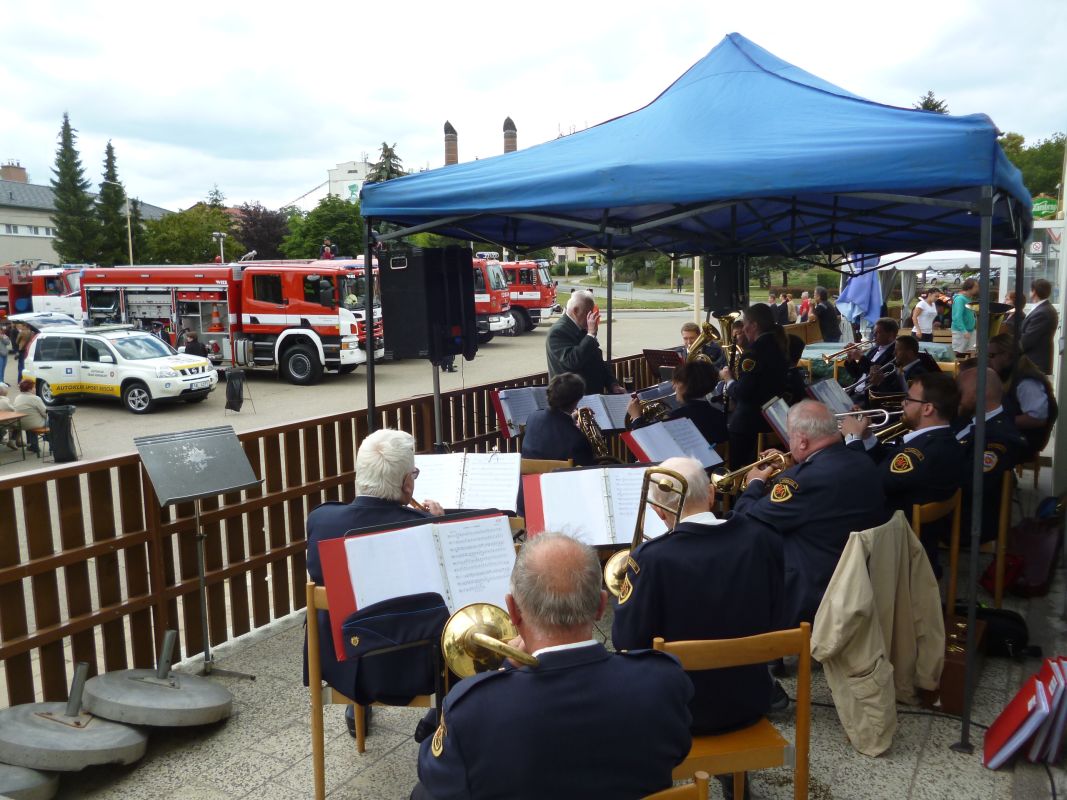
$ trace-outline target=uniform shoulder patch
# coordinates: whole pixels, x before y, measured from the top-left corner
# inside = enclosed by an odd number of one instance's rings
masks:
[[[633,588],[629,574],[627,574],[624,579],[620,589],[619,599],[618,603],[620,606],[626,603],[632,594]]]
[[[992,450],[985,450],[983,457],[983,471],[987,473],[992,471],[997,465],[999,458],[996,452]]]
[[[890,471],[895,474],[903,474],[912,472],[915,467],[914,463],[910,454],[906,451],[898,454],[894,457],[890,465]]]
[[[751,358],[744,358],[741,363],[740,367],[742,372],[750,372],[755,368],[756,364],[755,360]]]
[[[793,488],[785,482],[780,482],[775,484],[770,493],[770,498],[772,502],[781,503],[787,502],[793,498]]]
[[[640,568],[636,561],[629,555],[627,558],[627,567],[636,575],[640,573]]]
[[[903,453],[909,454],[920,462],[924,460],[925,456],[922,451],[917,448],[911,447],[903,449]]]
[[[446,733],[445,723],[442,721],[436,730],[433,736],[430,749],[432,755],[436,758],[442,755],[444,747],[444,740]]]

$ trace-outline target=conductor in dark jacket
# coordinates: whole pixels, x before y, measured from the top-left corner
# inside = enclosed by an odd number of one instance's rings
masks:
[[[595,308],[595,299],[589,290],[576,290],[569,298],[565,312],[551,329],[546,340],[546,353],[549,378],[567,372],[576,373],[584,380],[587,394],[624,393],[624,389],[615,379],[609,367],[605,362],[597,338],[600,314]]]
[[[1035,305],[1022,321],[1020,335],[1020,349],[1044,374],[1049,375],[1053,372],[1053,360],[1055,352],[1054,339],[1058,324],[1058,313],[1050,302],[1051,284],[1047,279],[1039,278],[1031,283],[1031,300]]]
[[[573,414],[585,392],[585,385],[580,376],[569,372],[558,375],[551,380],[547,389],[548,408],[531,413],[527,420],[521,448],[521,456],[525,459],[572,460],[575,466],[591,466],[596,463],[590,443],[577,426]]]
[[[355,463],[357,496],[351,503],[327,502],[314,509],[307,518],[307,569],[311,580],[317,584],[323,584],[323,572],[318,546],[321,541],[342,537],[351,530],[392,523],[402,527],[443,512],[442,506],[432,500],[422,501],[429,513],[410,507],[418,471],[414,465],[414,438],[406,432],[387,429],[374,432],[363,440],[358,450]],[[335,654],[328,612],[319,612],[320,652],[323,680],[349,698],[353,696],[359,662],[355,660],[338,661]],[[305,685],[307,681],[307,666],[305,662]]]
[[[517,557],[506,602],[520,637],[511,644],[537,658],[538,667],[507,667],[460,680],[444,699],[443,719],[433,736],[422,740],[418,760],[419,783],[412,793],[413,800],[473,800],[477,798],[508,798],[512,800],[565,800],[598,797],[635,800],[671,786],[673,768],[687,756],[691,745],[689,704],[693,686],[674,657],[649,649],[612,654],[592,637],[593,622],[602,616],[606,602],[599,561],[593,549],[563,534],[544,533],[527,541]]]

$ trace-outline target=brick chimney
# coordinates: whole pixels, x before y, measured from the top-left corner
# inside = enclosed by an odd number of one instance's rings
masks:
[[[28,177],[26,169],[20,165],[17,161],[10,161],[0,166],[0,179],[23,183],[28,183]]]
[[[503,124],[504,140],[504,153],[508,153],[516,151],[517,147],[517,132],[516,127],[513,121],[510,117],[506,117]]]
[[[445,165],[452,165],[458,163],[458,137],[456,129],[452,126],[450,122],[446,121],[444,127],[445,157]]]

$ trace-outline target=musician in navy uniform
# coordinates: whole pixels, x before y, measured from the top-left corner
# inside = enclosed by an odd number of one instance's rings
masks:
[[[959,465],[965,454],[951,427],[959,402],[959,394],[955,381],[946,373],[925,373],[912,381],[902,404],[902,421],[909,429],[898,446],[880,444],[869,428],[870,417],[845,417],[840,425],[848,448],[860,451],[866,450],[878,466],[888,506],[892,510],[903,510],[910,516],[913,505],[948,500],[960,486]]]
[[[676,348],[684,358],[688,353],[690,349],[700,336],[702,332],[701,326],[694,322],[690,321],[683,324],[681,328],[682,345]],[[708,340],[702,345],[701,351],[717,369],[726,365],[726,360],[723,348],[718,342]]]
[[[883,376],[894,366],[895,344],[899,328],[897,321],[891,318],[883,317],[874,324],[872,333],[873,347],[865,353],[862,347],[853,348],[845,358],[844,367],[856,383],[850,391],[853,400],[860,405],[867,405],[868,393],[875,375]]]
[[[784,627],[794,627],[802,621],[812,621],[850,533],[875,527],[884,523],[889,516],[877,467],[866,454],[849,450],[842,441],[836,418],[826,406],[814,400],[806,400],[790,408],[787,418],[790,454],[795,463],[767,484],[776,467],[770,465],[749,470],[748,487],[737,499],[734,514],[750,516],[773,527],[782,536],[785,567],[785,602]]]
[[[924,374],[931,371],[920,356],[920,347],[918,339],[908,333],[897,337],[895,344],[893,362],[896,369],[887,376],[880,370],[872,370],[870,376],[870,389],[880,394],[895,394],[906,393],[910,382]]]
[[[661,467],[679,472],[687,481],[680,523],[667,535],[645,542],[631,554],[613,620],[612,641],[618,649],[649,647],[656,635],[668,641],[739,638],[781,629],[784,588],[783,549],[781,539],[769,525],[742,514],[719,520],[710,510],[715,496],[700,462],[686,456],[664,460]],[[774,685],[765,666],[755,665],[726,670],[712,670],[689,673],[696,691],[690,705],[694,734],[723,733],[753,724],[769,711]],[[673,508],[680,497],[654,485],[649,490],[650,499]],[[674,523],[673,515],[654,505],[649,506],[668,526]],[[679,488],[678,481],[664,477]]]
[[[579,375],[568,372],[556,376],[548,383],[547,392],[548,408],[532,412],[528,417],[522,441],[521,456],[526,459],[573,460],[575,466],[591,466],[596,463],[590,443],[578,427],[573,416],[579,402],[585,393],[585,383]]]
[[[762,406],[772,398],[785,395],[788,364],[788,345],[784,331],[775,321],[774,311],[766,304],[756,304],[744,311],[744,334],[749,344],[740,357],[736,375],[727,367],[720,372],[731,407],[728,422],[731,466],[735,468],[755,460],[759,433],[772,430],[762,415]]]
[[[990,368],[994,369],[1003,381],[1005,389],[1003,400],[1005,411],[1013,421],[1020,434],[1028,442],[1022,461],[1035,460],[1048,443],[1054,425],[1058,417],[1058,406],[1052,386],[1048,379],[1029,358],[1023,355],[1010,334],[1004,333],[990,339],[988,354]]]
[[[728,436],[726,417],[721,407],[710,402],[709,397],[714,392],[718,376],[715,367],[706,362],[694,361],[680,365],[674,372],[672,379],[677,407],[669,410],[665,417],[666,420],[689,418],[708,443],[713,444],[726,441]],[[659,420],[641,415],[641,401],[635,396],[628,405],[627,413],[632,421],[627,425],[632,429],[652,424]]]
[[[384,429],[375,432],[363,439],[357,452],[355,467],[357,496],[351,503],[327,502],[315,508],[307,517],[307,569],[311,580],[317,584],[323,584],[323,573],[318,546],[319,542],[344,536],[350,530],[395,522],[399,528],[444,512],[440,504],[432,500],[424,500],[425,511],[410,507],[418,474],[414,464],[414,438],[406,432]],[[328,612],[319,612],[320,652],[323,679],[348,697],[352,697],[359,665],[357,660],[338,661],[335,654]],[[355,734],[351,706],[347,706],[346,717],[350,733]],[[303,682],[308,683],[307,665],[305,660]]]
[[[602,591],[600,564],[592,548],[561,534],[545,533],[527,541],[517,558],[506,603],[520,635],[512,644],[538,658],[538,667],[507,667],[461,680],[444,699],[443,719],[432,736],[422,740],[418,761],[419,782],[411,798],[442,800],[503,798],[516,799],[638,798],[671,786],[672,769],[688,755],[691,741],[688,704],[694,689],[675,658],[652,650],[612,654],[592,637],[592,624],[605,611],[606,593]]]

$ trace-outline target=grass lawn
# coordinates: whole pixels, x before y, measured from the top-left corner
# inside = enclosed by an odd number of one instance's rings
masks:
[[[688,303],[684,303],[679,301],[657,301],[636,299],[632,300],[622,299],[617,296],[613,298],[613,310],[634,309],[684,309],[689,307]],[[570,292],[559,291],[557,294],[557,301],[560,305],[565,307],[570,296]]]

